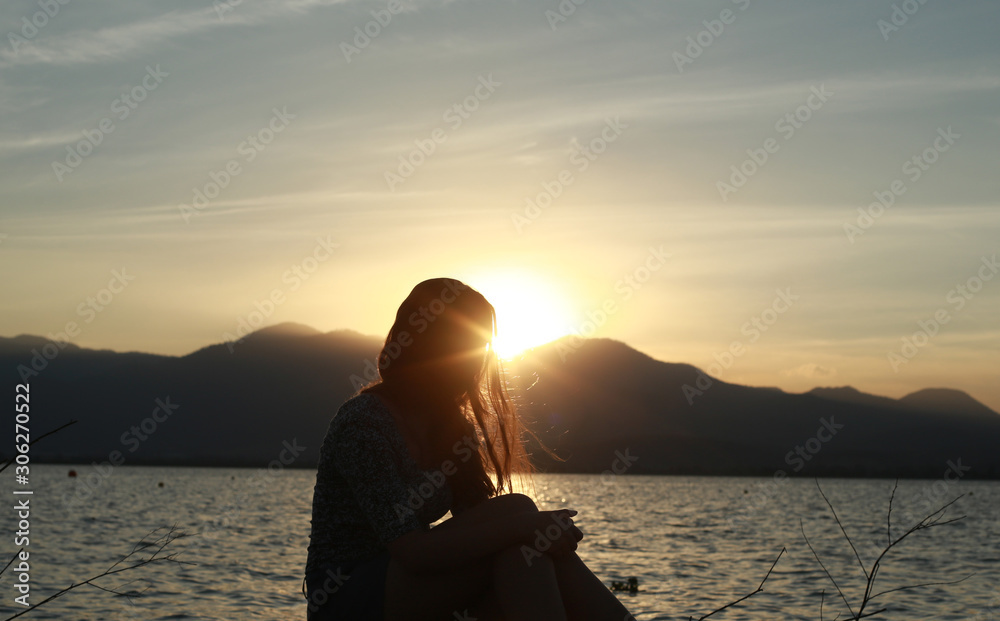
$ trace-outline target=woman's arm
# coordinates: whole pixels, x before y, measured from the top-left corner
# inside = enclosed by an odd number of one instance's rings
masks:
[[[343,405],[331,425],[329,451],[331,461],[347,482],[361,511],[382,543],[394,558],[409,571],[431,571],[459,567],[512,546],[524,545],[526,557],[536,557],[542,553],[554,554],[573,549],[582,536],[572,523],[574,512],[567,510],[539,512],[529,497],[519,494],[507,494],[484,500],[463,510],[436,528],[426,530],[406,502],[411,490],[399,475],[394,456],[398,448],[389,441],[392,422],[367,409],[373,403],[353,398]],[[531,553],[531,546],[537,538],[542,538],[541,550]],[[573,537],[560,537],[560,532],[573,531]],[[560,528],[552,529],[554,519]],[[555,536],[542,535],[546,531]]]
[[[582,534],[573,523],[572,517],[577,512],[566,509],[555,511],[538,511],[527,498],[519,495],[506,495],[489,500],[429,530],[415,530],[401,536],[387,544],[390,554],[409,572],[449,570],[453,569],[514,546],[521,546],[527,563],[543,553],[559,556],[573,551]],[[524,498],[527,502],[510,502],[515,498]],[[555,523],[559,528],[550,528]]]

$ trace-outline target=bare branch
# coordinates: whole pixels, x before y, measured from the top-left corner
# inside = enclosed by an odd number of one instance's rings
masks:
[[[814,479],[816,486],[827,505],[830,509],[837,524],[840,528],[852,550],[866,579],[870,579],[869,573],[866,569],[854,545],[839,518],[832,504],[823,491],[819,483],[818,479]]]
[[[843,592],[832,575],[827,569],[821,560],[805,533],[803,524],[801,518],[799,520],[800,530],[807,545],[824,572],[833,584],[850,612],[853,618],[857,618],[851,606]]]
[[[888,589],[873,595],[875,582],[885,558],[889,551],[915,532],[949,524],[965,518],[965,516],[945,519],[947,511],[962,495],[957,497],[923,518],[896,539],[892,539],[891,513],[895,495],[898,488],[898,478],[890,496],[886,522],[887,544],[872,564],[870,570],[866,570],[855,547],[846,532],[834,508],[816,480],[817,488],[833,515],[867,578],[864,592],[857,613],[853,610],[849,602],[830,572],[825,566],[806,535],[800,518],[800,529],[806,542],[820,566],[834,585],[851,614],[850,620],[857,620],[873,616],[886,611],[886,608],[865,612],[866,607],[878,597],[894,592],[918,588],[926,586],[955,584],[966,580],[969,576],[956,581],[944,582],[931,582]],[[821,608],[820,615],[822,620],[823,606],[826,592],[821,594]]]
[[[57,428],[45,433],[29,442],[29,446],[33,445],[37,442],[48,436],[58,432],[65,428],[78,422],[75,418]],[[11,458],[0,468],[0,472],[2,472],[16,460],[16,455]]]
[[[898,487],[899,478],[898,477],[895,481],[893,489],[890,496],[888,509],[887,516],[887,543],[892,543],[891,530],[891,521],[892,507],[895,494]]]
[[[947,585],[951,585],[960,583],[974,576],[976,573],[972,573],[958,580],[939,582],[929,582],[925,583],[894,588],[883,591],[871,596],[868,601],[871,601],[878,597],[889,593],[906,590],[928,586]]]
[[[24,549],[22,546],[12,557],[0,572],[0,575],[2,575],[16,559],[17,559],[19,555]]]
[[[170,544],[186,535],[172,526],[164,533],[151,542],[146,541],[147,537],[164,527],[158,527],[142,538],[138,544],[126,555],[113,564],[105,571],[80,582],[71,584],[45,599],[3,620],[9,621],[25,614],[81,586],[87,585],[102,590],[125,595],[121,592],[93,583],[101,578],[111,575],[133,570],[153,563],[170,562],[181,564],[195,565],[195,563],[177,560],[177,553],[160,556],[164,549]],[[132,560],[128,566],[119,567],[117,566],[130,559],[140,549],[145,549],[150,547],[156,548],[149,557]]]
[[[763,591],[764,584],[770,575],[783,554],[786,552],[786,548],[783,547],[760,583],[756,590],[705,615],[699,618],[698,621],[702,621],[715,614],[739,603]],[[689,621],[693,621],[693,617],[689,617]]]
[[[885,612],[888,608],[883,608],[877,610],[862,614],[859,613],[859,615],[855,617],[852,617],[853,620],[857,620],[869,617]]]

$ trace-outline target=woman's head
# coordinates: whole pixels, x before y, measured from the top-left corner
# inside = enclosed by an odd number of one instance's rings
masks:
[[[495,330],[495,312],[491,304],[477,291],[457,280],[437,277],[417,284],[400,306],[378,359],[379,374],[385,382],[419,382],[442,397],[458,398],[479,385],[493,356],[491,343]]]
[[[522,428],[507,392],[499,360],[492,346],[492,339],[496,333],[496,314],[494,308],[478,291],[455,279],[433,278],[417,284],[400,306],[378,358],[379,380],[361,391],[388,393],[432,432],[434,467],[440,467],[445,459],[460,463],[459,474],[450,481],[454,492],[469,501],[480,500],[505,490],[512,491],[512,472],[531,472],[530,464],[521,441]],[[455,446],[468,446],[467,436],[480,448],[478,458],[465,463],[460,454],[452,454]],[[496,476],[495,484],[488,475],[489,470]]]

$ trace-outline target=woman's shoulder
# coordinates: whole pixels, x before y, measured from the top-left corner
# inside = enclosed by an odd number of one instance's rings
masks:
[[[331,422],[331,428],[338,429],[347,427],[372,426],[380,427],[391,421],[391,415],[380,398],[372,393],[360,393],[349,398],[339,407]]]

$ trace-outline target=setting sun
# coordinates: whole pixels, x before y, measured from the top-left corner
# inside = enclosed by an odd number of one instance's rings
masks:
[[[494,342],[498,355],[504,358],[510,358],[526,350],[549,342],[570,333],[570,319],[572,315],[565,300],[557,288],[531,274],[519,272],[515,273],[489,274],[469,279],[470,284],[482,293],[497,311],[497,336]]]

